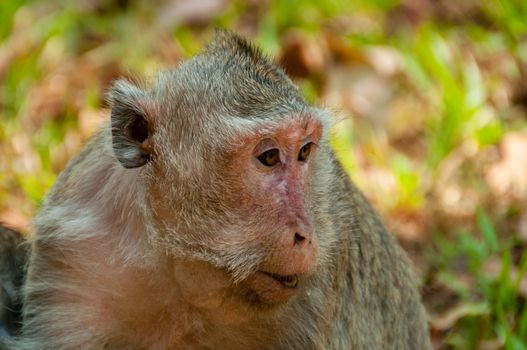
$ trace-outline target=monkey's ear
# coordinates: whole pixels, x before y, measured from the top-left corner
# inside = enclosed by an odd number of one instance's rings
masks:
[[[123,80],[118,80],[109,93],[109,99],[112,106],[111,116],[112,138],[113,149],[117,158],[125,168],[136,168],[145,165],[151,158],[151,149],[149,146],[150,128],[148,115],[145,109],[148,103],[148,98],[144,91],[127,81]]]

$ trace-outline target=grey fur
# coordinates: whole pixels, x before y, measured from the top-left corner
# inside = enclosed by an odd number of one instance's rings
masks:
[[[19,290],[23,282],[27,255],[27,248],[24,244],[24,239],[19,233],[0,224],[0,345],[1,339],[11,335],[16,335],[21,326],[21,302],[19,294]]]
[[[220,32],[207,50],[173,71],[162,73],[150,88],[144,89],[123,81],[117,82],[109,97],[113,104],[112,125],[102,129],[79,156],[68,165],[49,194],[35,223],[36,231],[30,240],[32,247],[25,290],[23,335],[11,343],[14,349],[293,349],[430,349],[426,315],[407,259],[360,191],[351,183],[328,144],[327,127],[330,123],[327,112],[308,106],[299,91],[279,67],[272,64],[246,41],[230,33]],[[181,293],[184,283],[199,284],[208,282],[177,277],[187,268],[230,276],[232,287],[227,288],[219,309],[243,281],[272,253],[273,247],[259,240],[243,239],[270,220],[268,215],[253,215],[237,201],[236,185],[243,180],[229,175],[229,163],[225,157],[238,147],[236,141],[239,134],[263,133],[289,120],[315,118],[326,126],[314,162],[316,166],[310,185],[311,210],[319,243],[319,255],[316,271],[296,297],[278,308],[269,309],[248,306],[237,314],[248,317],[246,322],[215,322],[216,313],[211,314]],[[148,123],[148,158],[142,145],[125,133],[129,118],[143,117]],[[205,288],[191,298],[198,299],[209,292]],[[232,235],[240,238],[240,244],[232,244]],[[141,311],[139,318],[130,316],[136,309]],[[142,298],[134,299],[135,287]],[[149,316],[155,328],[149,328]]]

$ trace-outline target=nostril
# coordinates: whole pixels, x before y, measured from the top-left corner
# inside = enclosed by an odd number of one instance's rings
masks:
[[[297,244],[301,244],[305,239],[306,238],[298,233],[295,233],[294,239],[294,243]]]

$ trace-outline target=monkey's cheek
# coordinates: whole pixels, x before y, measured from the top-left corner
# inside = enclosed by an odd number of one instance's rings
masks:
[[[296,284],[288,286],[282,282],[281,282],[267,274],[263,272],[257,272],[248,279],[247,283],[249,287],[258,297],[258,301],[264,304],[273,305],[281,304],[286,302],[293,298],[298,291],[298,286]]]

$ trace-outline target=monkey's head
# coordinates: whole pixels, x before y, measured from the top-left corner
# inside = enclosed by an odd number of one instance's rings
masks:
[[[279,67],[272,64],[244,40],[232,34],[220,32],[207,50],[173,71],[161,74],[150,88],[142,88],[125,81],[118,81],[111,92],[113,148],[117,158],[123,166],[134,170],[144,183],[144,197],[138,196],[144,209],[149,245],[178,261],[185,260],[192,266],[193,282],[205,288],[211,279],[224,278],[227,286],[223,292],[254,304],[271,306],[283,304],[300,291],[316,271],[321,249],[317,235],[314,204],[320,186],[314,179],[322,161],[319,153],[328,147],[324,130],[327,118],[320,110],[308,106],[298,89]]]

